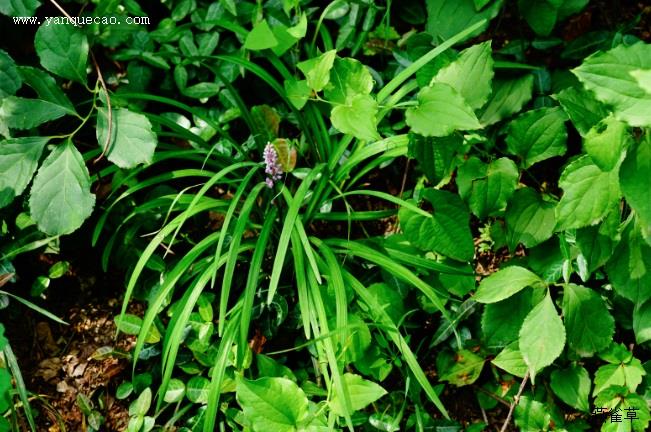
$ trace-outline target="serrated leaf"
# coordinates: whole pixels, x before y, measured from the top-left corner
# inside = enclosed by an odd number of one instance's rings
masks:
[[[0,141],[0,208],[4,207],[11,203],[15,197],[21,195],[31,180],[33,175],[36,170],[44,148],[49,140],[49,137],[24,137]]]
[[[15,94],[18,89],[23,85],[15,63],[6,51],[0,49],[0,101],[4,98]]]
[[[45,160],[37,173],[32,186],[29,202],[31,216],[37,223],[40,230],[50,235],[59,235],[68,234],[79,228],[92,212],[95,202],[95,196],[90,191],[90,177],[82,156],[70,141],[56,147]]]
[[[17,69],[23,81],[35,91],[40,99],[50,102],[66,110],[68,114],[76,116],[78,115],[72,103],[69,99],[63,92],[52,76],[45,72],[36,68],[26,66],[22,66]]]
[[[418,167],[427,177],[429,181],[435,185],[451,175],[456,165],[456,154],[461,151],[463,142],[463,137],[457,134],[450,135],[446,137],[425,137],[415,134],[409,134],[409,156],[418,162]]]
[[[582,356],[591,356],[595,353],[604,349],[611,343],[615,328],[615,321],[608,310],[604,301],[599,294],[588,288],[573,284],[566,284],[564,289],[563,302],[563,311],[568,345]]]
[[[8,16],[15,17],[32,17],[37,8],[41,5],[41,2],[37,0],[12,0],[10,1],[4,1],[0,2],[0,13]]]
[[[631,358],[630,362],[624,362],[617,364],[609,364],[599,367],[595,374],[593,396],[599,395],[599,393],[611,386],[626,386],[631,392],[635,392],[638,385],[642,382],[642,378],[646,373],[640,361],[636,358]]]
[[[50,121],[60,118],[69,113],[67,109],[51,102],[39,99],[28,99],[14,96],[10,96],[2,100],[0,107],[0,122],[4,122],[7,127],[14,129],[30,129]]]
[[[522,267],[516,266],[508,266],[492,274],[481,281],[478,289],[474,296],[474,300],[481,303],[494,303],[505,299],[517,293],[528,286],[535,286],[545,283],[536,274]]]
[[[367,95],[371,93],[374,81],[367,67],[357,60],[350,58],[336,58],[330,73],[330,82],[325,88],[324,93],[324,97],[329,101],[345,105],[350,104],[352,99],[358,95]]]
[[[586,369],[580,366],[575,365],[565,369],[552,371],[550,385],[555,394],[564,402],[569,405],[584,412],[589,412],[589,399],[591,385],[591,381],[588,373]]]
[[[482,128],[474,113],[460,94],[449,85],[435,82],[432,86],[421,89],[418,95],[418,106],[407,109],[405,120],[408,126],[410,126],[413,132],[429,137],[433,136],[438,137],[446,136],[457,130],[473,130]]]
[[[521,158],[523,166],[527,168],[538,162],[557,156],[563,156],[566,151],[567,132],[564,123],[567,118],[559,107],[553,108],[543,108],[529,111],[521,115],[510,123],[508,135],[506,141],[508,152]]]
[[[88,57],[89,47],[88,41],[86,36],[81,29],[69,24],[57,25],[48,25],[42,24],[35,34],[34,45],[42,66],[47,70],[61,77],[75,81],[85,85],[86,81],[86,66]]]
[[[609,111],[605,105],[597,100],[592,92],[588,91],[581,87],[570,87],[561,91],[556,97],[562,107],[580,134],[584,136],[596,125],[603,119],[609,115]]]
[[[107,153],[107,159],[121,168],[129,169],[141,164],[151,164],[157,141],[156,136],[152,131],[151,123],[145,115],[132,112],[125,108],[113,109],[112,118],[111,138]],[[107,141],[108,127],[108,109],[99,107],[97,118],[97,139],[100,146],[104,146]]]
[[[635,335],[636,343],[641,344],[650,340],[651,340],[651,301],[647,301],[636,306],[633,313],[633,328]]]
[[[355,411],[362,410],[372,403],[384,396],[387,392],[384,388],[372,381],[366,380],[358,375],[346,372],[343,376],[343,380],[350,397],[351,410]],[[347,411],[339,399],[339,392],[334,392],[330,403],[330,407],[335,414],[343,417]]]
[[[618,164],[627,145],[630,138],[626,124],[618,120],[611,116],[609,116],[596,125],[585,135],[583,143],[586,152],[597,166],[603,171],[610,171]]]
[[[555,217],[555,204],[550,202],[544,201],[536,191],[530,188],[523,188],[516,191],[511,198],[506,210],[505,218],[507,231],[507,243],[511,251],[515,250],[516,246],[520,243],[529,248],[533,247],[549,239],[553,234],[553,230],[556,224]]]
[[[626,122],[632,126],[651,126],[651,95],[639,83],[632,72],[641,69],[651,69],[651,44],[638,43],[630,46],[622,44],[606,52],[599,52],[589,57],[578,67],[572,70],[586,88],[593,91],[597,99],[613,107],[616,118]]]
[[[262,378],[252,381],[238,376],[236,392],[237,401],[242,408],[246,419],[252,423],[254,430],[257,429],[274,432],[286,432],[298,429],[298,425],[308,414],[308,401],[304,392],[291,380],[284,378]]]
[[[433,213],[430,218],[403,207],[399,212],[400,224],[407,239],[414,245],[424,250],[433,251],[460,261],[470,261],[474,254],[474,247],[469,226],[469,215],[465,206],[459,197],[449,192],[432,189],[428,189],[422,192],[422,197],[433,205]]]
[[[533,307],[542,300],[543,289],[525,289],[507,298],[498,302],[485,305],[481,320],[482,340],[487,347],[503,347],[518,339],[519,332],[526,317]]]
[[[306,78],[307,84],[310,88],[316,92],[323,90],[330,81],[330,71],[333,67],[336,56],[336,50],[330,50],[317,57],[315,57],[297,64],[298,69],[302,71]]]
[[[627,202],[635,211],[640,221],[644,233],[651,233],[651,174],[651,136],[647,135],[644,139],[640,140],[628,153],[620,168],[619,177],[621,190]]]
[[[507,80],[493,80],[493,92],[488,102],[483,108],[479,117],[480,123],[484,126],[491,125],[520,111],[524,105],[532,98],[533,84],[534,80],[533,75],[528,74],[518,78]]]
[[[278,41],[275,36],[266,20],[259,21],[248,34],[243,47],[250,50],[261,50],[274,47],[278,45]]]
[[[494,365],[513,375],[523,378],[528,370],[528,368],[518,348],[518,343],[516,340],[504,348],[492,361]]]
[[[563,195],[556,208],[557,230],[563,230],[573,228],[579,228],[595,224],[602,220],[616,201],[620,198],[619,182],[617,168],[609,172],[603,172],[587,155],[579,158],[567,165],[560,177],[559,184],[563,191]]]
[[[553,303],[549,292],[545,297],[527,316],[520,331],[519,338],[519,347],[525,362],[528,366],[532,381],[535,382],[535,375],[545,367],[550,365],[562,352],[566,341],[565,329]]]
[[[501,8],[502,4],[502,0],[493,1],[491,5],[478,11],[475,6],[475,0],[456,0],[452,2],[445,0],[426,0],[427,12],[427,24],[426,31],[433,36],[436,42],[446,40],[470,26],[486,18],[486,23],[475,31],[467,36],[466,39],[478,35],[486,29],[490,20],[496,16]]]
[[[487,41],[473,46],[462,51],[457,59],[440,70],[432,81],[447,84],[454,88],[465,100],[472,109],[477,109],[484,105],[487,101],[492,89],[491,83],[494,75],[491,42]]]
[[[381,138],[378,133],[376,127],[376,116],[378,109],[375,99],[369,95],[358,94],[350,99],[348,105],[338,105],[333,108],[331,114],[331,120],[334,127],[343,133],[352,135],[360,140],[373,141]]]
[[[542,403],[533,399],[529,396],[523,396],[515,407],[514,414],[514,421],[520,432],[532,432],[545,431],[550,429],[551,414],[546,406]]]
[[[637,304],[644,302],[651,297],[651,247],[641,236],[639,227],[630,222],[621,235],[621,241],[619,242],[605,268],[615,292]]]
[[[460,196],[468,202],[471,210],[478,218],[482,219],[490,215],[494,215],[505,207],[508,200],[514,192],[519,176],[518,170],[514,162],[507,158],[501,158],[485,164],[475,157],[471,157],[458,171],[457,180]]]

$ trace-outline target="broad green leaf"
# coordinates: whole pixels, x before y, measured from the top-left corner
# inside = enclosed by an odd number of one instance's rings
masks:
[[[15,94],[16,92],[22,85],[21,77],[19,76],[17,68],[12,58],[5,51],[0,49],[0,101],[4,98]]]
[[[619,242],[605,268],[614,289],[618,294],[637,304],[641,303],[651,298],[651,246],[641,237],[639,228],[635,223],[630,223],[621,235],[621,241]]]
[[[307,16],[304,11],[301,15],[297,24],[287,29],[288,33],[297,39],[301,39],[301,38],[305,37],[307,30]]]
[[[615,329],[614,320],[600,295],[592,289],[573,284],[566,284],[564,288],[563,303],[563,312],[568,345],[582,356],[591,356],[595,353],[604,349],[610,345]]]
[[[435,185],[451,175],[456,165],[456,156],[462,149],[463,141],[463,137],[457,134],[450,135],[446,137],[425,137],[415,134],[409,134],[409,156],[417,161],[418,167],[427,177],[429,181]]]
[[[334,127],[343,133],[352,135],[360,140],[372,141],[381,139],[376,129],[376,116],[378,109],[377,104],[373,97],[369,95],[360,94],[351,98],[348,105],[340,105],[333,107],[331,115],[331,120]]]
[[[602,423],[601,432],[646,432],[651,418],[647,402],[643,396],[630,392],[625,386],[612,386],[602,391],[595,400],[595,407],[602,407],[607,409],[611,412],[609,420]],[[612,416],[617,412],[621,417],[621,421],[617,421]],[[627,418],[629,412],[634,413],[634,418]]]
[[[589,131],[603,119],[609,115],[609,111],[605,105],[597,100],[592,92],[578,87],[570,87],[561,91],[556,98],[570,119],[575,127],[582,136],[586,136]]]
[[[465,206],[458,196],[449,192],[433,189],[428,189],[422,192],[422,197],[433,206],[433,213],[430,218],[403,207],[399,212],[400,224],[407,239],[414,245],[426,251],[433,251],[460,261],[470,261],[474,254],[474,246],[469,226],[469,215]]]
[[[646,373],[639,359],[633,357],[629,362],[622,362],[618,364],[609,364],[599,367],[595,374],[593,396],[597,395],[605,389],[613,385],[620,386],[625,386],[633,393],[642,381],[643,377]]]
[[[293,79],[289,80],[284,80],[284,87],[287,97],[294,107],[300,110],[303,108],[312,94],[312,90],[308,85],[306,80],[296,80]]]
[[[0,13],[8,16],[15,17],[23,17],[21,16],[29,17],[34,16],[35,11],[42,3],[38,0],[4,0],[0,2]]]
[[[296,377],[290,368],[281,364],[272,358],[258,353],[255,357],[258,370],[260,376],[273,377],[280,377],[289,379],[295,382],[297,381]]]
[[[566,335],[562,320],[559,316],[549,293],[545,297],[527,316],[520,331],[519,338],[519,345],[524,361],[528,365],[530,374],[532,379],[532,383],[535,382],[535,375],[545,367],[550,365],[562,352],[565,345]]]
[[[594,92],[597,99],[613,107],[615,117],[633,126],[651,126],[651,94],[644,89],[632,73],[640,69],[651,69],[651,45],[643,43],[637,43],[630,46],[622,44],[606,52],[599,52],[589,57],[578,67],[572,71],[586,87]]]
[[[571,406],[584,412],[589,412],[589,399],[591,385],[591,381],[588,373],[586,369],[580,366],[575,365],[566,369],[558,370],[554,370],[551,375],[551,387],[554,392],[562,401]]]
[[[330,83],[325,87],[324,94],[325,99],[338,104],[349,105],[354,97],[358,95],[366,95],[370,94],[373,87],[374,81],[367,67],[357,60],[350,58],[336,58],[333,66],[330,72]]]
[[[478,109],[486,103],[492,90],[491,84],[494,75],[491,42],[487,41],[473,46],[462,51],[456,60],[439,71],[432,81],[447,84],[454,88],[465,100],[472,109]]]
[[[205,404],[208,402],[208,398],[210,383],[208,379],[202,376],[195,376],[190,379],[187,383],[186,390],[185,390],[187,399],[194,403],[201,404]]]
[[[68,234],[76,230],[91,214],[95,201],[95,197],[90,191],[90,178],[82,156],[70,141],[63,144],[58,145],[45,160],[37,173],[32,186],[29,202],[31,216],[37,223],[40,230],[50,235],[57,235]]]
[[[484,126],[491,125],[520,111],[525,104],[532,98],[533,85],[534,79],[531,73],[515,79],[505,80],[493,80],[493,91],[488,103],[483,108],[479,117],[480,123]]]
[[[421,89],[418,95],[418,106],[407,109],[405,118],[407,125],[411,127],[412,131],[424,136],[435,136],[439,137],[446,136],[457,130],[473,130],[482,128],[474,113],[460,94],[449,85],[435,82],[432,86]]]
[[[112,118],[111,137],[107,153],[107,159],[121,168],[129,169],[141,164],[151,164],[157,141],[156,136],[152,131],[151,123],[145,115],[132,112],[125,108],[113,109]],[[108,109],[99,107],[97,118],[97,139],[100,146],[104,146],[107,141],[108,127]]]
[[[515,190],[519,176],[518,170],[514,162],[507,158],[501,158],[485,164],[475,157],[471,157],[458,171],[457,180],[460,196],[467,201],[471,210],[478,218],[482,219],[490,215],[494,215],[503,209]]]
[[[542,289],[525,289],[501,301],[494,303],[486,304],[481,318],[482,340],[487,347],[503,347],[518,339],[519,332],[526,317],[535,305],[541,301],[544,293]]]
[[[592,272],[606,263],[612,255],[615,242],[610,234],[601,232],[600,227],[586,227],[576,230],[576,244],[587,263],[588,272]],[[607,219],[611,217],[610,214]]]
[[[123,315],[119,315],[114,318],[115,323],[118,330],[126,334],[133,335],[138,335],[142,326],[142,318],[132,314],[125,314]]]
[[[38,29],[35,36],[34,45],[42,66],[47,70],[61,77],[86,84],[86,67],[89,50],[89,46],[87,38],[81,29],[71,25],[47,25],[43,24]]]
[[[426,0],[427,12],[427,22],[426,31],[434,37],[436,43],[446,40],[474,24],[478,23],[485,18],[486,22],[473,32],[468,35],[464,40],[474,36],[478,35],[486,29],[490,21],[498,14],[503,2],[502,0],[497,0],[480,11],[477,11],[474,0],[457,0],[453,1],[443,0]]]
[[[364,379],[358,375],[350,373],[344,373],[343,378],[344,382],[350,396],[351,409],[354,411],[362,410],[372,403],[384,396],[388,392],[383,388],[374,382]],[[342,403],[339,399],[339,392],[335,391],[330,402],[330,406],[335,415],[344,416],[346,411]]]
[[[633,327],[636,341],[639,345],[650,340],[651,340],[651,301],[647,301],[636,306],[633,313]]]
[[[277,41],[277,44],[271,48],[273,53],[278,56],[281,56],[297,43],[298,39],[292,35],[288,32],[289,28],[283,24],[279,23],[275,23],[271,28],[271,30]]]
[[[520,243],[529,248],[533,247],[547,240],[553,235],[553,231],[556,224],[555,217],[555,204],[544,200],[541,197],[536,191],[531,188],[523,188],[516,191],[511,198],[506,209],[505,217],[507,233],[507,245],[512,252]]]
[[[552,157],[565,155],[566,149],[567,133],[564,123],[567,119],[564,113],[558,106],[554,108],[542,108],[526,112],[510,123],[506,141],[508,152],[521,158],[524,168],[528,168],[534,164]]]
[[[185,384],[179,379],[174,378],[169,381],[164,397],[164,401],[168,403],[175,403],[181,401],[185,394]]]
[[[544,36],[548,36],[552,31],[556,23],[558,15],[558,5],[555,5],[553,1],[545,0],[534,1],[520,0],[518,2],[518,9],[529,25],[537,35]]]
[[[481,281],[476,293],[473,297],[475,301],[482,303],[494,303],[505,299],[517,293],[528,286],[536,286],[544,283],[537,275],[522,267],[514,266],[509,266],[498,271],[485,278]]]
[[[537,432],[550,430],[550,423],[551,417],[550,410],[542,403],[533,399],[529,396],[523,396],[515,407],[514,414],[514,421],[520,432]]]
[[[66,110],[68,114],[77,116],[76,110],[72,103],[63,92],[53,77],[47,73],[39,69],[22,65],[18,70],[22,80],[36,92],[39,98],[56,105]]]
[[[258,22],[248,34],[243,47],[250,50],[261,50],[271,48],[279,44],[275,36],[266,20],[263,20]]]
[[[626,124],[618,120],[611,116],[609,116],[596,125],[585,135],[583,143],[586,152],[597,166],[603,171],[610,171],[619,163],[630,139]]]
[[[33,175],[36,170],[44,148],[50,138],[44,137],[24,137],[0,141],[0,208],[4,207],[11,203],[15,197],[21,195],[31,180]]]
[[[306,78],[307,84],[310,88],[316,92],[323,90],[327,86],[330,81],[330,71],[333,67],[336,56],[336,50],[330,50],[317,57],[315,57],[297,64],[298,69],[302,71]]]
[[[460,386],[469,385],[475,382],[479,377],[483,368],[483,366],[486,360],[482,357],[466,349],[455,352],[453,365],[449,368],[439,372],[439,379],[450,383],[460,387]]]
[[[4,122],[7,127],[14,129],[30,129],[46,122],[60,118],[69,113],[67,109],[51,102],[39,99],[28,99],[14,96],[10,96],[0,101],[0,123]]]
[[[283,432],[296,431],[300,422],[308,416],[308,400],[304,392],[291,380],[284,378],[262,378],[252,381],[238,376],[236,392],[237,401],[242,408],[246,419],[252,423],[254,430],[261,430],[273,432]]]
[[[524,377],[528,369],[528,368],[518,348],[518,342],[515,341],[505,347],[492,361],[493,364],[507,372],[518,377]]]
[[[152,395],[151,389],[147,386],[142,392],[135,401],[130,404],[129,409],[129,415],[133,417],[134,416],[142,416],[146,415],[151,405]]]
[[[648,134],[645,138],[639,141],[634,147],[630,149],[624,161],[621,166],[619,174],[620,186],[624,196],[627,202],[635,211],[639,219],[642,229],[647,237],[651,231],[651,138]]]
[[[603,172],[587,155],[575,160],[565,167],[559,181],[559,185],[563,190],[563,194],[556,208],[557,230],[563,230],[573,228],[579,228],[595,224],[602,220],[613,205],[620,197],[620,193],[617,168],[609,172]]]

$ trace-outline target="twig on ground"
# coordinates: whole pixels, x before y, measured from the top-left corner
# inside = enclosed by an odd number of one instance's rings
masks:
[[[527,372],[524,377],[521,383],[517,393],[514,397],[509,410],[507,417],[500,431],[501,432],[505,432],[509,424],[515,408],[519,402],[521,396],[523,392],[527,382],[529,378],[529,372]]]

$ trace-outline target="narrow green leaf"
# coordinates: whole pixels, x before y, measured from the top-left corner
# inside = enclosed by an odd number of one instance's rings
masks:
[[[14,129],[30,129],[52,120],[60,118],[69,113],[67,109],[51,102],[39,99],[28,99],[14,96],[10,96],[2,100],[0,107],[0,120],[8,127]]]

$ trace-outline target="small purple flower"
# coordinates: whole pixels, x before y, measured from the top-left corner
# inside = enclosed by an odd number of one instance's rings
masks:
[[[272,144],[268,143],[265,147],[263,154],[264,161],[265,165],[265,172],[267,175],[266,183],[269,188],[273,188],[274,182],[282,179],[283,170],[281,166],[278,161],[278,156],[277,152]]]

